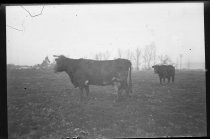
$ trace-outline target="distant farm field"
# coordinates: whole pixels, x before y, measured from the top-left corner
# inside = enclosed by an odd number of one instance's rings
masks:
[[[205,71],[176,71],[175,83],[165,84],[159,84],[159,77],[152,71],[132,72],[133,88],[133,92],[129,98],[125,98],[119,103],[114,102],[115,96],[112,86],[104,86],[106,87],[94,86],[90,86],[90,98],[86,104],[78,104],[79,90],[73,87],[68,76],[64,73],[56,74],[52,71],[32,70],[26,69],[24,70],[7,70],[7,92],[8,114],[8,130],[10,139],[18,138],[30,138],[35,139],[39,138],[43,139],[47,138],[54,139],[58,139],[68,137],[82,136],[89,139],[100,138],[123,137],[152,137],[175,136],[206,136],[207,132],[206,125],[206,96],[205,75]]]

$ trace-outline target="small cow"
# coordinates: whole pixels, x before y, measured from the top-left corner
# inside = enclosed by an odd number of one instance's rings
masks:
[[[131,63],[129,60],[125,59],[106,60],[102,60],[98,61],[99,60],[81,59],[74,59],[68,58],[62,55],[58,56],[54,55],[56,63],[55,67],[54,68],[55,72],[66,72],[69,76],[73,85],[77,88],[78,86],[79,88],[81,93],[80,94],[80,100],[82,100],[83,96],[83,92],[84,88],[88,98],[89,90],[89,85],[96,85],[101,86],[110,85],[114,85],[116,91],[119,96],[119,90],[125,90],[127,94],[132,93],[132,89],[131,70]]]
[[[160,82],[162,85],[162,78],[164,83],[165,82],[165,78],[169,79],[168,80],[168,84],[169,83],[171,78],[172,78],[172,82],[174,82],[175,74],[175,70],[174,66],[170,65],[155,65],[151,67],[154,68],[154,72],[159,75]]]

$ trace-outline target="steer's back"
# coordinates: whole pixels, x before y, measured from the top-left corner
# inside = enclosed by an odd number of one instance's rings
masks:
[[[97,85],[109,84],[114,76],[115,76],[119,73],[123,71],[128,71],[130,64],[131,64],[129,60],[124,59],[108,60],[100,60],[102,61],[84,59],[80,59],[80,61],[78,65],[78,70],[80,70],[89,81],[90,84]]]

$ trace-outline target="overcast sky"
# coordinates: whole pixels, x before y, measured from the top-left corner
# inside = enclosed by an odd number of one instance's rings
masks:
[[[85,4],[63,5],[45,5],[42,12],[43,5],[35,5],[21,7],[21,5],[15,6],[6,6],[6,13],[7,35],[7,63],[23,65],[29,65],[40,64],[47,55],[51,60],[53,54],[63,54],[72,58],[80,58],[82,57],[93,58],[96,53],[108,51],[111,53],[111,59],[117,57],[117,49],[127,50],[128,49],[134,50],[137,48],[143,50],[145,46],[154,42],[157,50],[157,55],[167,54],[175,63],[180,54],[183,54],[183,63],[189,60],[192,62],[205,62],[204,29],[204,7],[203,3],[148,3],[137,3],[133,4]],[[32,18],[27,11],[34,15],[38,14],[42,11],[41,15]]]

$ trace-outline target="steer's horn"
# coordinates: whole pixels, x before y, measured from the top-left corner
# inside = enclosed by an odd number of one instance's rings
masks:
[[[53,57],[60,57],[57,55],[53,55]]]

